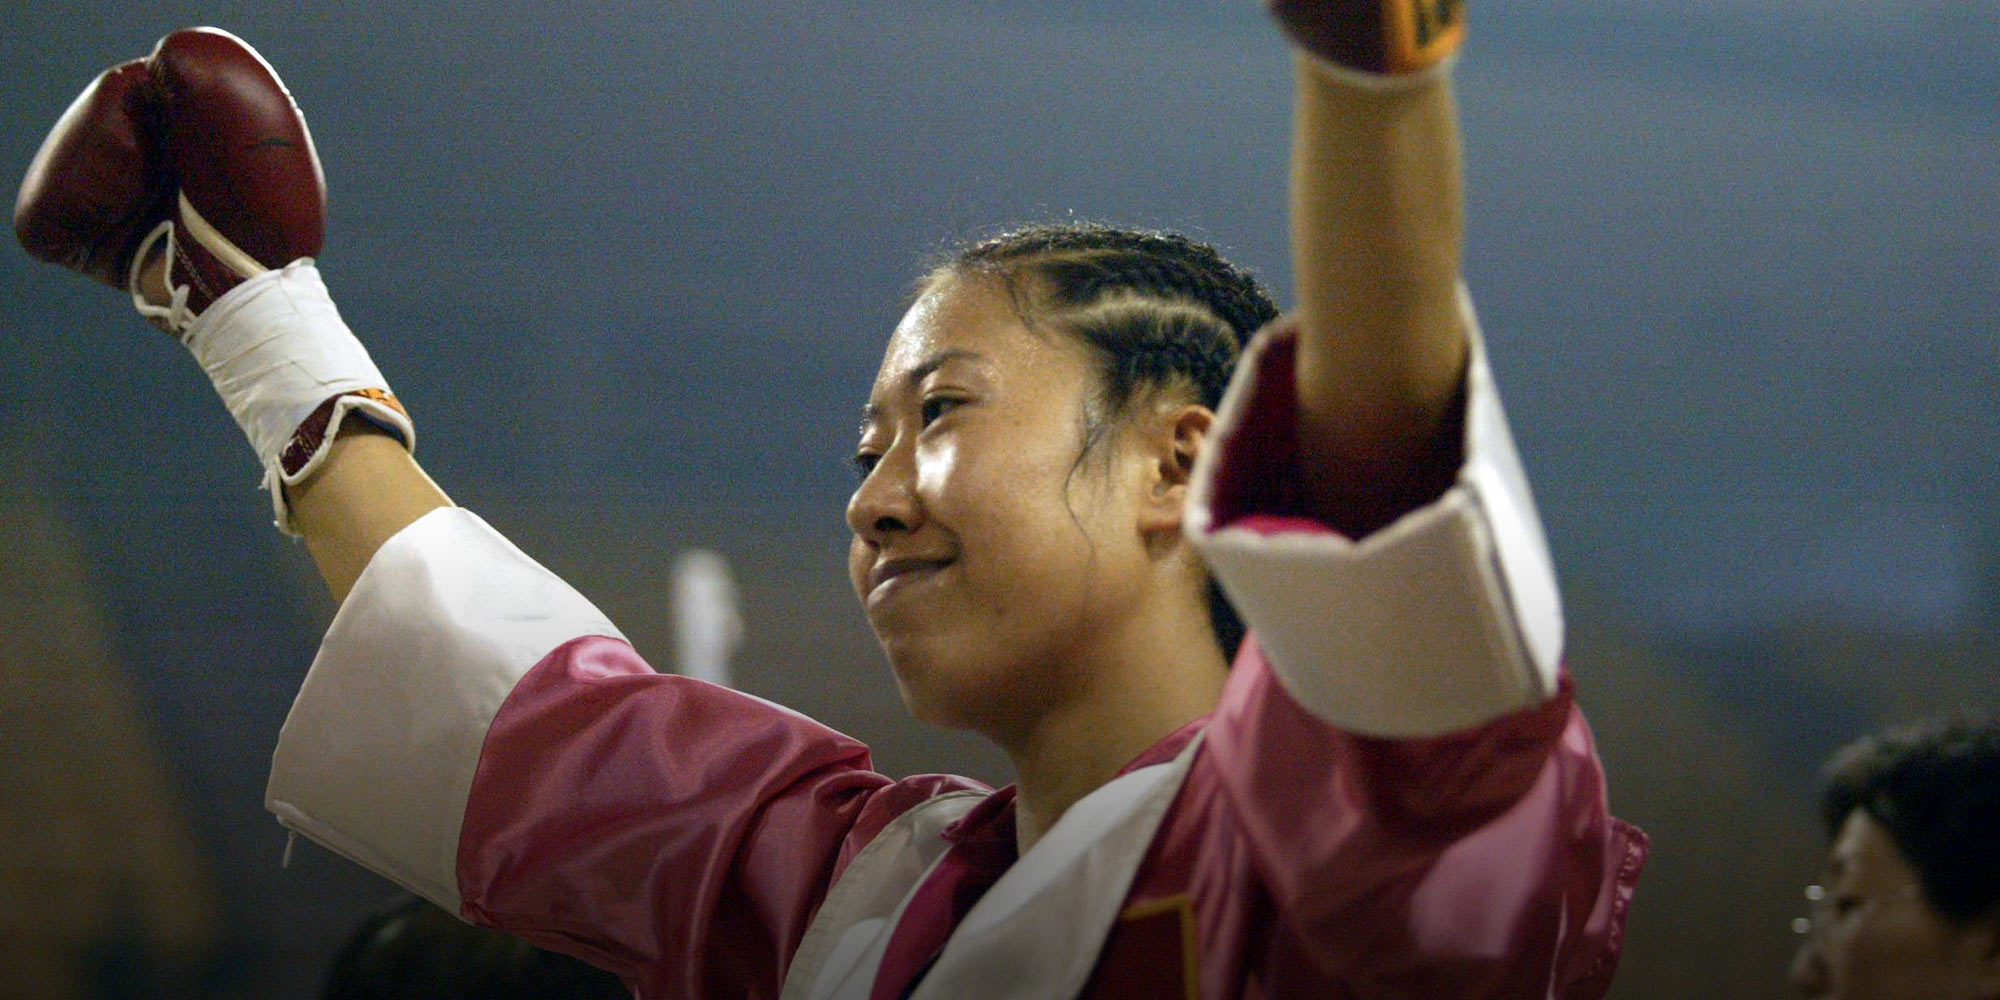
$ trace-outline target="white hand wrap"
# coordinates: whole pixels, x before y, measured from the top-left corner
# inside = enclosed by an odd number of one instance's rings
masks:
[[[1305,49],[1295,47],[1296,57],[1320,75],[1339,85],[1380,93],[1388,93],[1410,90],[1450,76],[1458,58],[1456,51],[1423,69],[1393,73],[1379,73],[1348,66]]]
[[[250,278],[217,299],[188,326],[183,339],[212,382],[225,405],[244,432],[265,471],[262,484],[271,494],[277,527],[293,536],[283,487],[303,481],[321,465],[345,415],[356,410],[400,435],[405,446],[414,451],[416,430],[406,414],[390,402],[345,393],[371,389],[387,393],[387,383],[360,342],[341,319],[311,258],[302,258],[282,268]],[[303,422],[325,401],[340,396],[311,457],[287,472],[280,460]]]

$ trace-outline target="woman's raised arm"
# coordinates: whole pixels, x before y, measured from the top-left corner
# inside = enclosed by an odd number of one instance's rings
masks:
[[[1197,482],[1197,534],[1211,524],[1202,552],[1294,697],[1337,728],[1384,737],[1436,734],[1485,722],[1541,702],[1558,691],[1562,640],[1560,601],[1552,563],[1460,280],[1463,215],[1459,141],[1449,76],[1450,58],[1462,35],[1462,4],[1451,0],[1269,0],[1298,49],[1296,127],[1292,183],[1293,243],[1300,301],[1287,326],[1252,350],[1219,415],[1211,478]],[[1257,520],[1255,515],[1302,515],[1345,537]]]
[[[1430,46],[1402,62],[1431,60],[1398,76],[1396,53],[1376,53],[1376,66],[1314,38],[1311,23],[1287,22],[1299,43],[1291,195],[1293,261],[1298,285],[1300,454],[1311,513],[1351,535],[1361,536],[1434,497],[1450,483],[1459,459],[1460,389],[1468,352],[1459,288],[1463,219],[1461,171],[1455,106],[1444,65],[1459,35],[1456,20],[1439,27],[1435,20],[1459,16],[1461,4],[1406,3],[1415,30],[1429,19]],[[1315,16],[1324,22],[1333,7],[1376,7],[1372,4],[1321,4]],[[1366,68],[1333,62],[1334,55]]]

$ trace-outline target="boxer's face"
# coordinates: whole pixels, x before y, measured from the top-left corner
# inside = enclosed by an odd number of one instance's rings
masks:
[[[1866,812],[1858,809],[1847,818],[1833,844],[1821,882],[1824,894],[1816,901],[1811,934],[1792,963],[1792,979],[1803,995],[1830,1000],[1931,1000],[1992,998],[2000,995],[2000,938],[1991,919],[1960,927],[1945,919],[1923,896],[1915,871],[1899,852],[1887,832]]]
[[[1002,739],[1089,678],[1070,675],[1076,649],[1135,600],[1145,559],[1143,541],[1134,527],[1137,460],[1124,456],[1123,436],[1115,429],[1082,460],[1086,406],[1098,380],[1086,347],[1070,336],[1026,327],[1002,288],[993,280],[945,275],[920,297],[896,328],[871,391],[856,456],[863,478],[848,506],[851,580],[913,712],[928,722],[980,731]]]

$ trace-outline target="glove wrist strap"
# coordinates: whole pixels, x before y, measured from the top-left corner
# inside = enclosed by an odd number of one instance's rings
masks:
[[[1331,81],[1360,89],[1390,91],[1415,88],[1445,74],[1463,44],[1466,32],[1464,0],[1263,0],[1266,7],[1296,47]]]
[[[415,428],[365,349],[341,319],[310,257],[249,279],[219,297],[188,324],[182,339],[213,384],[265,469],[262,485],[271,494],[276,524],[283,533],[294,534],[283,487],[299,483],[319,469],[346,416],[356,413],[396,435],[413,452]]]

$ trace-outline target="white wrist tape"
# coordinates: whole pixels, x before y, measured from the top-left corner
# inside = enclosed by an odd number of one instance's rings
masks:
[[[365,349],[341,319],[311,258],[302,258],[282,268],[250,278],[217,299],[187,326],[183,339],[243,432],[265,470],[262,485],[270,492],[278,528],[292,535],[283,487],[303,481],[320,466],[346,415],[358,411],[400,435],[405,446],[414,451],[416,430],[406,414],[392,404],[371,398],[341,394],[370,389],[387,392],[387,383]],[[307,460],[288,473],[279,461],[302,424],[322,403],[340,396],[317,447]]]
[[[1302,48],[1295,48],[1298,58],[1322,76],[1339,85],[1381,93],[1390,93],[1412,89],[1450,75],[1458,59],[1458,52],[1453,52],[1432,65],[1419,70],[1391,73],[1373,72],[1349,66]]]

